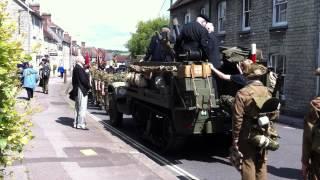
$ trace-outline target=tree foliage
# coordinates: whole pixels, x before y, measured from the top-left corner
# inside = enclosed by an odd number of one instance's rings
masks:
[[[137,23],[137,29],[135,33],[132,33],[131,39],[127,42],[126,46],[129,50],[132,56],[141,55],[141,54],[145,54],[147,48],[150,42],[152,36],[154,35],[155,31],[159,31],[162,26],[167,25],[168,25],[169,21],[168,19],[164,18],[155,18],[157,19],[150,20],[145,22],[141,21]]]
[[[23,53],[22,47],[20,42],[13,40],[12,35],[15,29],[14,23],[11,23],[6,12],[6,3],[0,0],[0,165],[3,166],[10,165],[13,161],[22,157],[21,153],[25,144],[32,138],[31,133],[30,126],[32,125],[30,121],[26,119],[20,114],[16,110],[16,96],[18,92],[18,88],[19,82],[17,74],[17,64],[24,60],[28,59],[30,57]]]

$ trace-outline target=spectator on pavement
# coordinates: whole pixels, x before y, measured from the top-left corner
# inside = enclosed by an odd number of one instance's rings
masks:
[[[27,100],[31,100],[29,99],[33,98],[33,93],[37,83],[38,79],[38,75],[37,71],[33,69],[32,65],[27,64],[26,67],[23,72],[23,87],[26,89],[28,97]]]
[[[85,63],[85,59],[81,56],[78,56],[76,60],[78,62],[75,66],[73,71],[72,82],[73,89],[70,93],[70,98],[75,100],[75,113],[74,124],[74,128],[87,130],[85,118],[87,108],[88,94],[90,87],[89,75],[85,71],[84,67]]]
[[[40,67],[40,71],[41,83],[40,83],[43,89],[43,93],[48,94],[48,86],[50,75],[50,66],[49,61],[44,59],[41,64]]]
[[[63,66],[61,65],[59,66],[57,71],[60,73],[60,77],[63,78],[64,72],[65,70]]]

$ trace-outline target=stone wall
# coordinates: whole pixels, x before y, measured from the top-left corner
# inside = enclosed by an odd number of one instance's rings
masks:
[[[272,27],[273,9],[273,1],[269,0],[251,0],[252,5],[250,17],[250,31],[242,32],[242,1],[236,0],[226,0],[226,34],[217,34],[220,44],[226,46],[240,46],[249,47],[251,43],[256,43],[258,48],[262,49],[265,60],[267,62],[271,55],[277,54],[286,56],[286,66],[287,72],[285,78],[285,107],[283,107],[285,113],[301,116],[307,111],[309,102],[316,94],[317,80],[313,73],[318,64],[319,32],[320,27],[319,12],[320,0],[289,0],[287,10],[287,19],[288,25],[278,28]],[[171,12],[171,16],[184,17],[184,12],[188,9],[192,9],[196,10],[203,1],[195,1],[195,2],[182,7]],[[212,0],[211,15],[212,21],[217,28],[218,13],[217,9],[219,1]]]

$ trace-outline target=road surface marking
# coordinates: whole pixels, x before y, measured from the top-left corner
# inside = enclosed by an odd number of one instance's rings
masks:
[[[295,130],[296,128],[291,127],[287,126],[282,126],[282,128],[286,129]]]
[[[183,169],[172,163],[168,160],[159,155],[148,148],[142,145],[126,135],[118,130],[114,128],[110,125],[104,122],[99,118],[93,115],[88,111],[87,110],[87,115],[89,116],[98,122],[100,122],[104,125],[111,131],[116,134],[120,137],[131,143],[131,145],[143,152],[148,156],[152,157],[153,158],[159,162],[164,165],[169,169],[178,175],[180,175],[188,179],[193,180],[201,180]],[[70,101],[66,100],[69,104],[70,106],[74,107],[74,106]]]
[[[131,143],[131,145],[145,153],[148,156],[156,160],[167,167],[168,168],[172,171],[179,175],[181,175],[186,178],[188,179],[195,180],[201,180],[188,172],[181,168],[176,165],[175,165],[168,160],[164,158],[158,154],[129,137],[123,133],[116,129],[110,125],[104,122],[99,118],[93,115],[89,112],[87,111],[88,116],[89,116],[95,120],[102,123],[111,131],[116,134],[120,137],[127,141]]]
[[[90,149],[84,149],[79,151],[86,156],[97,156],[98,155],[94,150]]]

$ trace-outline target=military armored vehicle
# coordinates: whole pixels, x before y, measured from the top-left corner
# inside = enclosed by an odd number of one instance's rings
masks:
[[[164,152],[168,152],[178,150],[186,141],[190,136],[203,135],[211,135],[228,132],[231,128],[231,118],[226,115],[219,105],[216,93],[216,88],[212,82],[211,70],[207,62],[135,62],[129,68],[129,72],[125,81],[111,83],[108,87],[110,124],[117,127],[122,126],[123,114],[132,115],[133,119],[136,123],[137,130],[141,136],[160,148]]]

